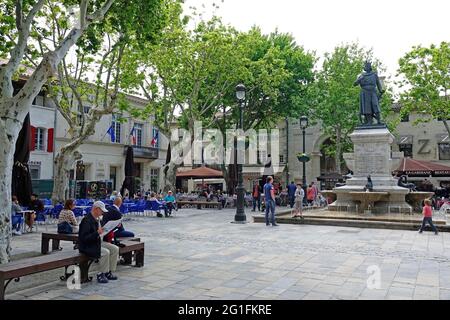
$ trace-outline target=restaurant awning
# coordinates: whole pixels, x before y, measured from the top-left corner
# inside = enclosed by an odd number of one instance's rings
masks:
[[[401,163],[397,170],[393,173],[397,175],[402,174],[410,176],[450,176],[450,167],[440,164],[432,162],[420,160],[416,160],[408,157],[407,158],[403,158]]]
[[[212,178],[223,178],[223,174],[221,171],[212,169],[207,167],[200,167],[191,170],[185,171],[178,171],[176,175],[177,178],[205,178],[203,179]]]

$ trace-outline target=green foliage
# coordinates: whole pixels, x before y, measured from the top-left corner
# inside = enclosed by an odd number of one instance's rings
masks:
[[[269,35],[264,35],[259,28],[254,27],[249,32],[241,32],[224,25],[216,16],[208,21],[201,21],[191,29],[187,25],[189,18],[181,17],[178,11],[173,10],[170,24],[165,28],[160,43],[155,46],[148,46],[128,56],[129,59],[141,64],[143,72],[136,76],[129,76],[129,82],[133,83],[136,90],[143,86],[150,101],[148,112],[156,112],[156,122],[160,127],[168,129],[171,122],[176,120],[181,127],[191,128],[194,121],[202,121],[204,127],[215,127],[224,130],[237,124],[239,117],[239,108],[235,96],[235,86],[239,83],[244,83],[247,89],[244,125],[245,129],[270,126],[287,115],[299,114],[306,104],[303,98],[306,86],[313,78],[314,55],[307,53],[295,43],[291,35],[275,32]]]
[[[303,113],[307,106],[305,95],[308,85],[313,79],[313,70],[315,59],[314,54],[305,52],[303,48],[297,45],[291,34],[284,34],[277,31],[264,36],[259,28],[254,27],[249,32],[239,35],[238,42],[245,60],[244,68],[240,79],[247,86],[247,106],[245,112],[244,128],[271,127],[279,120],[288,116],[297,116]],[[234,97],[234,91],[229,93]]]
[[[401,110],[401,115],[403,116],[413,112],[424,115],[418,119],[419,122],[428,121],[432,119],[441,119],[446,120],[450,119],[450,101],[449,97],[450,83],[450,42],[442,42],[440,46],[432,45],[428,48],[419,46],[414,47],[399,60],[399,75],[403,76],[403,80],[398,82],[399,86],[405,90],[400,96]],[[447,129],[450,135],[450,130],[447,125],[447,121],[443,121]]]

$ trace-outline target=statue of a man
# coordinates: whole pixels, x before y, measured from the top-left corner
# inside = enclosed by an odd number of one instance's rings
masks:
[[[360,96],[360,120],[362,124],[367,125],[372,125],[373,119],[374,117],[376,119],[378,124],[382,124],[380,117],[380,109],[379,100],[384,92],[380,81],[377,73],[372,71],[372,67],[370,62],[366,61],[364,67],[364,71],[358,78],[355,82],[353,86],[360,85],[361,89]],[[362,116],[364,116],[364,121],[362,120]]]

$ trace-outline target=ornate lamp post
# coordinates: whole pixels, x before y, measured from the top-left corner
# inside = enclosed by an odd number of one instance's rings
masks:
[[[246,216],[244,210],[244,192],[243,181],[242,168],[242,164],[237,164],[238,184],[236,189],[237,193],[237,199],[236,212],[234,220],[235,223],[246,223]],[[243,130],[243,114],[245,98],[246,89],[243,84],[238,84],[236,87],[236,97],[239,103],[240,108],[239,129]]]
[[[303,153],[302,157],[299,157],[299,161],[301,161],[303,165],[303,177],[302,181],[304,190],[305,191],[305,195],[304,199],[307,199],[306,194],[307,189],[306,186],[306,162],[308,162],[310,158],[306,156],[306,150],[305,135],[305,131],[308,126],[308,120],[307,116],[301,116],[300,119],[300,128],[302,129],[303,147]]]

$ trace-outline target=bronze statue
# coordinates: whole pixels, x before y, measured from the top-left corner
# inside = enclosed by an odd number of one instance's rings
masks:
[[[369,61],[365,62],[364,71],[358,78],[355,82],[353,86],[360,85],[361,89],[360,96],[360,120],[361,124],[366,125],[372,125],[373,119],[374,117],[376,119],[378,124],[382,124],[380,117],[380,108],[379,101],[381,97],[384,92],[380,81],[377,73],[373,72],[371,64]],[[364,116],[364,120],[363,122],[362,116]]]
[[[367,180],[367,184],[365,186],[363,190],[366,191],[368,190],[369,192],[373,192],[373,183],[370,175],[368,175]]]
[[[411,191],[417,191],[416,187],[414,183],[408,183],[407,181],[407,177],[406,175],[402,175],[398,180],[398,186],[405,188],[407,188]]]

